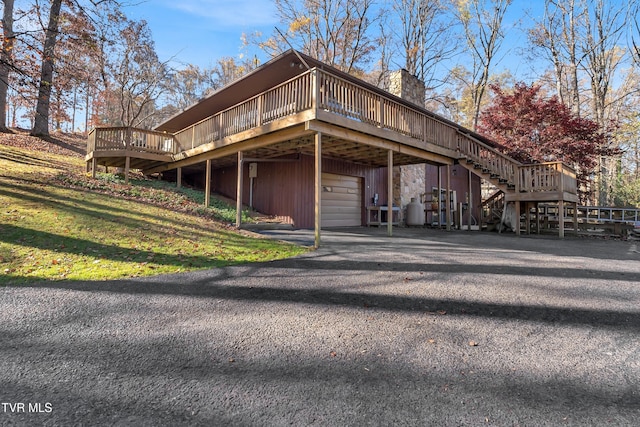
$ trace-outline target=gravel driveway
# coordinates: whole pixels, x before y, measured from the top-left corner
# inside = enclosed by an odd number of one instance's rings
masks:
[[[323,233],[324,245],[320,250],[291,260],[127,281],[42,283],[31,287],[0,287],[0,425],[206,425],[259,426],[426,425],[453,426],[634,425],[640,418],[640,242],[524,237],[487,233],[397,229],[393,238],[384,237],[384,230],[358,229]],[[272,234],[274,238],[312,239],[310,232]]]

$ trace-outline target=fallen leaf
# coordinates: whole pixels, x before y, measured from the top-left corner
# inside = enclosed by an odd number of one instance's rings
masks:
[[[469,341],[469,346],[474,346],[472,347],[478,346],[478,343],[472,340],[473,341]]]
[[[435,344],[436,341],[434,339],[430,339],[427,341],[431,344]]]
[[[330,354],[331,357],[336,357],[337,355],[338,354],[334,351],[331,351]]]
[[[235,361],[236,360],[232,357],[231,357],[228,359],[229,363],[234,363]]]
[[[440,310],[436,312],[440,315],[445,315],[448,313],[444,310]]]

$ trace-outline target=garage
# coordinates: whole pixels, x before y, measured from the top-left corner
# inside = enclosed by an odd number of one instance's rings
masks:
[[[323,173],[322,179],[321,220],[321,227],[336,227],[359,226],[362,224],[362,191],[361,178],[352,176]]]

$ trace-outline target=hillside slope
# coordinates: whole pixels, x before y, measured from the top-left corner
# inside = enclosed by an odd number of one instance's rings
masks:
[[[190,189],[177,190],[167,183],[137,179],[127,186],[118,175],[102,174],[95,180],[86,175],[84,159],[84,139],[74,136],[60,135],[46,142],[22,132],[0,135],[0,285],[15,284],[41,280],[99,280],[150,275],[219,267],[232,264],[279,259],[300,254],[307,249],[269,240],[228,227],[227,218],[235,218],[234,208],[221,203],[206,209],[198,201],[202,194]]]

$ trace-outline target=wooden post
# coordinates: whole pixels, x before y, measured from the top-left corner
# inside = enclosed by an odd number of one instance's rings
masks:
[[[311,97],[312,108],[314,112],[314,117],[317,117],[317,113],[319,108],[320,100],[320,84],[319,80],[320,78],[320,74],[318,70],[314,69],[311,74],[311,85],[312,83],[311,92]]]
[[[91,172],[92,178],[96,178],[97,168],[97,160],[94,156],[91,161]]]
[[[559,236],[560,238],[564,238],[564,202],[561,198],[558,202],[558,211],[559,231]]]
[[[130,127],[127,127],[125,133],[125,150],[129,150],[131,146],[132,138],[132,131]]]
[[[574,213],[573,218],[574,232],[577,237],[579,229],[578,224],[578,219],[577,202],[575,202],[573,203]]]
[[[178,189],[182,187],[182,168],[180,167],[178,167],[176,172],[177,174],[177,184],[176,184]]]
[[[514,224],[516,236],[520,236],[520,225],[521,207],[521,203],[518,199],[514,201],[515,209],[515,224]]]
[[[205,207],[209,207],[210,205],[211,183],[211,161],[210,159],[206,160],[205,184],[205,202],[204,200]],[[181,173],[182,172],[179,172],[178,172],[180,177]],[[182,169],[180,168],[179,167],[179,171]]]
[[[441,194],[442,182],[441,171],[441,167],[442,166],[438,165],[437,170],[438,170],[437,183],[437,196],[436,194],[437,200],[437,219],[438,227],[442,229],[442,211]]]
[[[446,231],[451,231],[451,223],[450,219],[451,213],[451,167],[448,163],[446,166],[446,195],[445,199],[446,207],[445,205],[446,227]]]
[[[472,212],[471,212],[473,204],[472,191],[472,174],[470,170],[466,170],[468,171],[468,207],[467,205],[468,211],[468,217],[467,219],[468,223],[467,230],[471,232],[471,224]]]
[[[127,156],[125,158],[125,184],[129,184],[129,178],[130,162],[130,158],[131,157]]]
[[[237,166],[237,193],[236,210],[237,208],[236,217],[236,227],[240,229],[242,222],[242,211],[243,181],[243,152],[239,151],[238,153]]]
[[[321,214],[322,179],[322,134],[318,131],[315,135],[315,148],[314,191],[314,247],[319,248],[321,241],[321,223],[322,219]]]
[[[262,125],[262,119],[263,101],[264,95],[260,95],[257,99],[257,107],[256,105],[257,113],[257,117],[256,126],[258,126],[258,127]]]
[[[387,233],[390,238],[393,234],[392,228],[393,224],[393,152],[390,148],[388,151],[388,189],[387,200],[388,198],[387,207],[388,208],[387,215]]]

